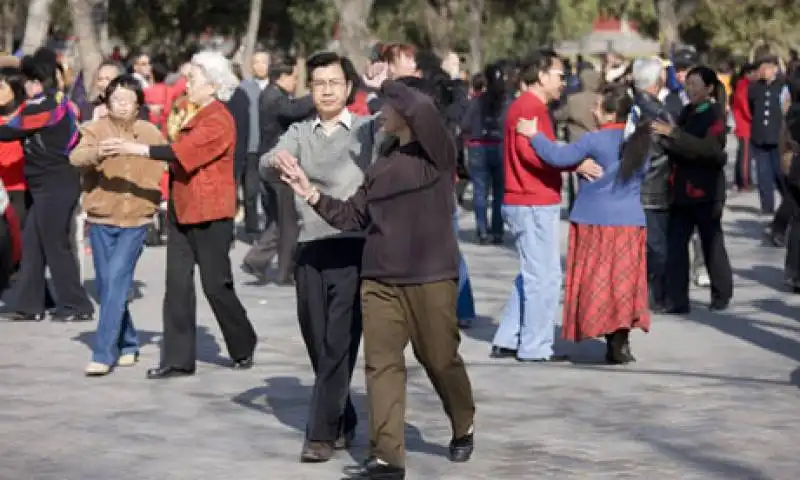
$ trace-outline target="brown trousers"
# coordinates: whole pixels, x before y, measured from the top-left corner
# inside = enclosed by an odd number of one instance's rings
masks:
[[[405,348],[410,340],[416,358],[424,368],[442,402],[445,411],[451,422],[454,438],[467,435],[473,424],[475,409],[471,385],[462,359],[458,352],[460,336],[456,315],[457,282],[450,280],[418,285],[394,286],[370,280],[362,280],[362,292],[363,329],[366,378],[369,408],[370,454],[401,468],[405,463],[404,429],[405,421],[406,383]]]

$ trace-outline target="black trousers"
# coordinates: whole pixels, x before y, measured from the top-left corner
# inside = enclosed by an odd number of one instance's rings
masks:
[[[258,211],[258,203],[261,198],[262,206],[266,212],[266,203],[263,202],[261,181],[258,168],[260,157],[257,153],[248,153],[245,166],[240,182],[243,193],[244,219],[246,233],[253,234],[260,232],[260,225]]]
[[[721,222],[723,203],[699,203],[688,205],[672,205],[670,209],[668,228],[667,272],[666,279],[667,306],[674,308],[689,307],[689,242],[696,227],[698,232],[707,270],[711,281],[711,301],[729,301],[733,294],[733,283],[731,266],[725,246]]]
[[[325,239],[299,244],[295,274],[298,316],[301,331],[315,375],[315,379],[307,423],[306,436],[309,441],[332,442],[342,433],[352,431],[357,424],[357,416],[350,398],[350,383],[356,360],[361,337],[362,321],[360,302],[360,271],[363,239]]]
[[[669,209],[646,209],[645,213],[647,232],[647,266],[651,305],[654,309],[665,306],[666,271],[668,250],[668,239]]]
[[[17,279],[17,291],[16,310],[25,313],[42,313],[46,310],[47,285],[44,270],[49,267],[56,296],[58,310],[64,314],[92,314],[95,309],[81,283],[78,263],[71,245],[73,215],[80,193],[79,185],[73,186],[61,185],[55,188],[51,187],[29,192],[31,202],[25,216],[23,231],[23,250],[20,270]]]
[[[194,266],[199,267],[202,288],[219,325],[230,356],[234,360],[241,360],[253,354],[257,341],[256,334],[235,291],[229,254],[233,233],[233,219],[220,220],[190,225],[177,224],[172,204],[168,219],[166,286],[163,308],[164,330],[161,359],[161,365],[191,370],[195,368],[196,356],[196,297],[194,277]]]
[[[249,267],[257,271],[263,272],[269,267],[275,255],[278,254],[278,281],[282,283],[287,282],[294,267],[294,260],[299,232],[298,217],[294,203],[294,194],[290,187],[282,182],[278,183],[266,182],[272,197],[269,201],[268,222],[267,227],[250,249],[243,260]]]
[[[29,191],[25,190],[23,191],[12,191],[8,192],[10,203],[17,214],[21,227],[23,229],[27,218],[27,214],[33,201],[32,197]],[[46,283],[45,290],[45,309],[50,310],[56,308],[56,302],[49,286]],[[18,285],[19,273],[21,266],[21,261],[16,270],[12,274],[10,282],[13,286]]]

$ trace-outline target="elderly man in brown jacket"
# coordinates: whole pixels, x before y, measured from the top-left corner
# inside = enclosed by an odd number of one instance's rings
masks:
[[[108,115],[84,125],[81,130],[81,140],[70,156],[70,162],[83,170],[83,208],[86,212],[95,270],[95,281],[100,303],[100,314],[91,363],[87,367],[85,373],[92,376],[106,375],[115,366],[132,366],[138,359],[138,340],[127,305],[129,290],[133,283],[134,270],[143,247],[148,225],[155,213],[161,197],[160,182],[166,166],[162,161],[130,155],[108,155],[101,145],[102,141],[113,138],[122,138],[153,145],[163,144],[165,141],[157,127],[148,122],[137,119],[138,108],[144,101],[143,93],[138,81],[130,75],[123,75],[113,80],[106,90],[106,100]]]
[[[553,117],[558,122],[565,123],[567,127],[567,142],[575,142],[586,133],[597,130],[598,125],[594,115],[594,110],[600,95],[597,93],[601,85],[601,74],[595,70],[587,68],[580,73],[581,91],[568,95],[566,101],[554,113]],[[575,173],[569,173],[568,189],[569,193],[569,208],[571,211],[577,192],[576,188],[577,184],[574,177]]]

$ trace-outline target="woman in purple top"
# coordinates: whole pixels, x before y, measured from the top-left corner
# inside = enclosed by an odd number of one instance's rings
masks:
[[[600,131],[587,133],[575,143],[559,146],[538,133],[535,122],[522,120],[517,127],[518,133],[531,137],[531,143],[538,156],[548,164],[563,168],[573,166],[590,157],[603,168],[603,174],[593,181],[583,179],[571,214],[563,314],[562,337],[571,341],[605,336],[607,343],[606,362],[617,364],[633,361],[628,341],[631,328],[640,328],[646,332],[650,326],[647,291],[645,218],[640,197],[640,188],[646,161],[646,152],[623,156],[624,126],[633,103],[625,86],[609,85],[603,89],[594,112],[600,126]]]

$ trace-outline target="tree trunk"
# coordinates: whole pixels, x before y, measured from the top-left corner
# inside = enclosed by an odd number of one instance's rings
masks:
[[[432,50],[438,55],[442,57],[450,51],[452,46],[452,23],[447,5],[444,0],[422,0],[423,7],[422,12],[427,33],[431,43]]]
[[[679,28],[677,14],[676,0],[656,0],[656,12],[658,17],[659,33],[659,37],[662,48],[662,53],[667,56],[671,56],[676,45],[679,39]]]
[[[112,50],[112,46],[110,45],[109,30],[109,0],[90,0],[90,7],[94,31],[98,39],[100,50],[104,56],[110,54]]]
[[[248,79],[252,77],[251,65],[250,61],[255,49],[261,17],[262,5],[262,0],[251,0],[250,5],[250,9],[243,49],[241,64],[244,77]]]
[[[23,54],[31,54],[44,45],[47,40],[51,17],[50,10],[53,0],[30,0],[28,7],[25,30],[21,47]]]
[[[482,33],[484,5],[484,0],[470,0],[469,22],[470,34],[469,40],[470,58],[470,73],[474,75],[482,70],[483,64],[482,37]]]
[[[372,36],[366,22],[370,15],[373,5],[373,0],[334,0],[334,4],[339,14],[340,49],[342,54],[348,56],[358,70],[363,72],[368,64],[368,51],[372,42]]]
[[[14,36],[17,12],[17,4],[15,0],[4,0],[2,7],[2,26],[4,34],[3,36],[4,50],[7,52],[13,53]]]
[[[88,0],[69,0],[69,4],[71,12],[74,31],[77,37],[79,54],[84,84],[87,92],[91,92],[94,84],[94,79],[98,69],[103,60],[103,56],[91,16],[91,6]]]

